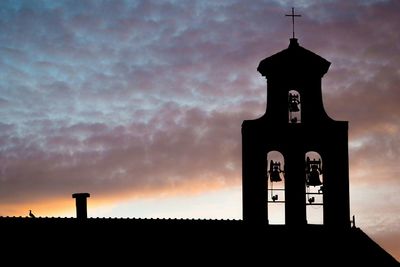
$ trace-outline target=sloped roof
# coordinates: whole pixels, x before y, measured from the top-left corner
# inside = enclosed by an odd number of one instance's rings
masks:
[[[316,76],[322,77],[328,70],[331,63],[320,56],[304,48],[299,45],[297,39],[292,38],[288,48],[262,60],[257,69],[261,74],[267,78],[274,76],[297,75],[303,77],[312,76]]]
[[[0,217],[0,231],[4,256],[16,250],[21,254],[32,251],[43,257],[55,251],[69,251],[67,255],[73,259],[83,258],[92,262],[102,262],[105,258],[113,260],[119,259],[131,263],[143,263],[148,266],[151,262],[167,264],[183,263],[190,266],[204,265],[211,266],[218,263],[229,265],[243,262],[247,266],[280,264],[279,266],[303,265],[334,266],[363,266],[398,267],[399,263],[390,255],[358,228],[345,229],[338,231],[319,225],[309,225],[297,228],[289,228],[283,225],[274,225],[259,227],[248,225],[243,220],[203,220],[181,219],[141,219],[95,218],[82,219],[68,218],[38,218]]]

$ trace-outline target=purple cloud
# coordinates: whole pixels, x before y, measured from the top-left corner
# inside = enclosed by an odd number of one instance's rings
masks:
[[[2,1],[0,21],[0,166],[0,201],[11,205],[70,194],[75,191],[86,190],[99,196],[110,197],[124,193],[134,195],[143,192],[158,192],[205,184],[203,191],[216,182],[220,187],[240,184],[241,168],[241,150],[240,125],[244,119],[258,118],[265,111],[266,87],[265,80],[256,70],[259,61],[287,47],[291,33],[291,22],[284,15],[292,8],[287,1],[232,1],[217,2],[189,1],[108,1],[47,1]],[[399,97],[400,44],[398,12],[400,3],[396,1],[309,1],[295,8],[303,15],[296,23],[296,34],[301,45],[317,53],[333,63],[323,80],[324,107],[333,119],[350,121],[350,165],[352,190],[366,186],[372,187],[378,182],[374,173],[380,173],[379,183],[387,183],[399,189],[398,174],[400,109],[397,101]],[[362,203],[356,200],[355,210],[362,210]]]

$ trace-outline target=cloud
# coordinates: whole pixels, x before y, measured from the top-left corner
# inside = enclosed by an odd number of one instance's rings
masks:
[[[29,135],[24,138],[13,138],[15,132],[9,130],[7,135],[3,135],[3,152],[0,158],[2,169],[2,183],[0,196],[2,201],[11,202],[18,200],[40,198],[45,195],[49,197],[81,190],[97,193],[111,194],[127,190],[137,192],[151,188],[158,190],[163,187],[167,188],[184,184],[191,180],[195,183],[209,179],[216,179],[222,185],[238,183],[240,168],[240,130],[236,122],[246,115],[242,113],[231,113],[207,112],[193,108],[182,108],[172,102],[161,107],[157,115],[147,123],[135,123],[113,127],[99,123],[82,123],[69,126],[60,126],[50,121],[42,121],[40,126],[42,130],[38,136]]]
[[[291,22],[283,15],[291,9],[291,1],[237,1],[220,2],[188,1],[105,1],[59,1],[55,2],[5,1],[1,3],[0,30],[0,95],[0,201],[10,204],[69,195],[76,191],[86,190],[105,197],[167,191],[179,192],[179,188],[208,188],[241,183],[240,126],[243,120],[260,117],[265,111],[266,88],[265,81],[256,71],[259,61],[287,47],[291,32]],[[331,118],[349,121],[351,182],[353,190],[386,182],[398,189],[399,128],[400,116],[399,104],[400,44],[398,13],[400,2],[396,1],[314,1],[300,2],[297,9],[302,15],[296,23],[296,34],[301,45],[333,62],[323,81],[323,95],[326,109]]]

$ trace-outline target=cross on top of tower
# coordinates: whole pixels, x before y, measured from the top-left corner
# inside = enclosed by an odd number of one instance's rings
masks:
[[[292,17],[292,26],[293,40],[295,37],[294,22],[294,17],[301,17],[301,15],[299,14],[295,14],[294,9],[294,7],[292,7],[292,13],[290,14],[285,14],[285,16],[288,16]]]

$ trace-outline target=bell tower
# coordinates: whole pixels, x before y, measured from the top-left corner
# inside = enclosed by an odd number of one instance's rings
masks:
[[[284,208],[284,224],[290,227],[309,225],[307,213],[309,207],[322,209],[322,224],[327,227],[342,228],[350,227],[349,196],[348,126],[348,121],[336,121],[330,118],[325,112],[322,99],[321,80],[328,70],[330,65],[328,61],[316,54],[300,46],[296,38],[291,38],[288,48],[262,60],[257,69],[267,80],[267,108],[265,114],[257,119],[243,121],[242,127],[243,201],[243,219],[248,224],[269,225],[269,206],[280,203]],[[280,154],[279,158],[270,157],[272,152]]]

